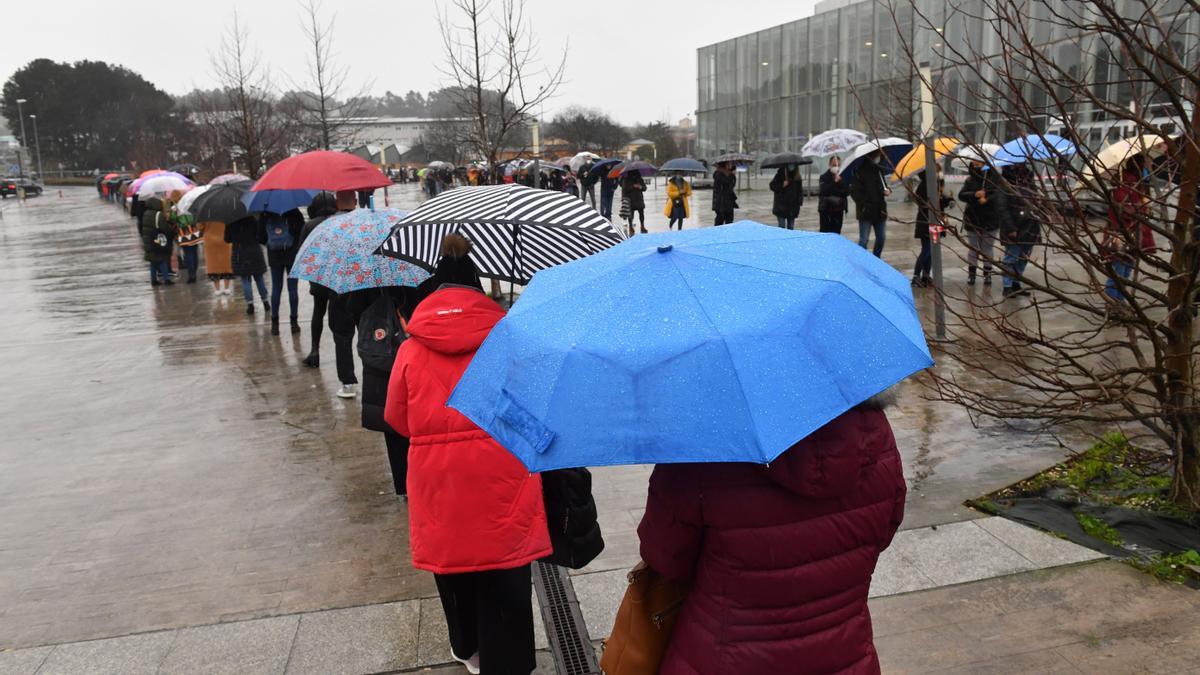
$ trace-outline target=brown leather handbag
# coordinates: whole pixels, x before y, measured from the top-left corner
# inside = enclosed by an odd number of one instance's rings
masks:
[[[611,636],[605,641],[600,666],[606,675],[652,675],[658,673],[679,610],[687,595],[687,587],[660,575],[640,561],[628,574],[629,585],[618,609]]]

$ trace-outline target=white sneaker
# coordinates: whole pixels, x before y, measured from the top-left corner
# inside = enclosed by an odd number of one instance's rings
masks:
[[[336,395],[342,398],[351,399],[357,397],[356,384],[343,384]]]
[[[451,655],[454,660],[464,665],[468,672],[472,675],[477,675],[480,673],[479,662],[479,657],[478,652],[467,659],[460,658],[451,651]]]

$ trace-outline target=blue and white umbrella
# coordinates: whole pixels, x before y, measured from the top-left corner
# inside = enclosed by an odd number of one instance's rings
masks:
[[[1032,134],[1006,142],[994,155],[994,165],[998,167],[1025,163],[1032,161],[1055,161],[1060,158],[1070,157],[1076,153],[1076,147],[1071,141],[1053,134]]]
[[[851,129],[832,129],[816,135],[807,142],[802,148],[800,154],[804,156],[814,156],[823,157],[846,152],[867,142],[868,138],[864,133]]]

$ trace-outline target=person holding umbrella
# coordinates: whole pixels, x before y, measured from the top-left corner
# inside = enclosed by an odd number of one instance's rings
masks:
[[[847,183],[840,174],[840,158],[835,155],[829,158],[827,171],[821,174],[819,181],[818,213],[819,217],[819,231],[823,233],[830,233],[841,234],[842,230],[844,215],[848,208],[848,201],[849,191]]]
[[[150,265],[151,286],[174,285],[169,276],[169,261],[172,255],[176,231],[174,223],[164,209],[163,201],[157,197],[150,197],[141,203],[142,210],[139,228],[144,250],[144,258]]]
[[[880,166],[883,156],[882,150],[876,149],[868,154],[858,168],[849,192],[856,204],[856,216],[859,223],[859,244],[863,249],[867,248],[872,230],[876,236],[872,254],[881,258],[886,238],[886,226],[888,213],[886,198],[893,192],[887,186],[884,171]]]
[[[628,232],[631,237],[634,233],[634,216],[637,215],[640,219],[640,232],[644,234],[648,232],[645,226],[645,206],[644,193],[646,189],[646,185],[639,170],[632,170],[624,173],[621,177],[622,201],[628,203]]]
[[[913,193],[914,199],[918,206],[917,215],[914,226],[914,238],[920,241],[921,249],[915,264],[911,285],[915,287],[927,287],[932,285],[933,281],[931,276],[932,262],[932,244],[930,226],[940,224],[933,220],[927,196],[926,170],[922,170],[918,184]],[[937,165],[938,181],[938,193],[940,201],[940,210],[944,211],[949,205],[953,204],[954,199],[944,194],[944,181],[941,176],[941,166]]]
[[[326,286],[314,281],[309,281],[309,290],[313,300],[313,307],[310,323],[311,344],[309,353],[303,361],[304,365],[311,368],[318,368],[320,363],[319,348],[330,299],[336,295]],[[307,208],[308,218],[301,232],[300,245],[304,244],[319,225],[337,212],[337,201],[333,194],[321,191],[313,200]]]
[[[305,224],[302,214],[296,209],[292,209],[282,214],[266,212],[259,219],[259,242],[267,248],[268,264],[272,280],[271,335],[279,335],[279,316],[285,277],[290,309],[290,330],[293,335],[301,332],[298,320],[299,299],[298,280],[290,273],[301,242],[301,234]]]
[[[690,205],[689,201],[692,194],[692,187],[684,178],[682,172],[675,172],[667,182],[667,203],[663,213],[669,218],[668,231],[676,224],[681,232],[685,219],[690,216]]]
[[[613,205],[614,197],[617,185],[617,180],[608,176],[608,172],[606,171],[600,176],[600,207],[599,212],[605,218],[611,221],[613,216]],[[591,171],[588,175],[594,175]]]
[[[593,160],[588,160],[578,170],[584,202],[590,201],[592,208],[597,208],[596,194],[595,187],[598,180],[598,177],[592,173],[593,164]]]
[[[714,172],[712,208],[716,215],[714,222],[715,226],[725,225],[733,222],[735,208],[738,208],[737,197],[735,190],[736,184],[736,176],[733,162],[716,162],[716,168]]]
[[[969,162],[968,175],[957,198],[964,203],[963,223],[968,235],[968,274],[967,285],[975,285],[979,260],[982,256],[984,285],[991,285],[991,281],[996,234],[1007,217],[1007,208],[1003,191],[999,189],[998,181],[994,178],[995,172],[987,169],[982,161],[973,157]]]
[[[247,215],[226,225],[224,236],[225,241],[232,245],[232,265],[233,273],[241,278],[243,294],[246,304],[246,315],[254,315],[253,286],[257,287],[264,310],[269,312],[271,309],[264,277],[267,267],[258,235],[259,226],[257,218],[252,215]]]
[[[768,186],[774,194],[772,212],[777,218],[779,227],[791,230],[795,229],[795,222],[803,202],[803,186],[799,173],[799,167],[794,165],[786,165],[778,168],[775,176]]]

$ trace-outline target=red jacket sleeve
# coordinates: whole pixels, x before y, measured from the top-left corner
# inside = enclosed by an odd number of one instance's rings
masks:
[[[406,342],[401,346],[389,378],[384,414],[385,422],[400,435],[406,437],[412,437],[408,425],[408,413],[407,373]]]
[[[638,529],[641,557],[649,567],[671,579],[686,582],[691,580],[696,562],[700,554],[703,537],[703,521],[700,506],[700,486],[693,481],[689,481],[687,471],[680,466],[658,465],[650,477],[646,510]]]

